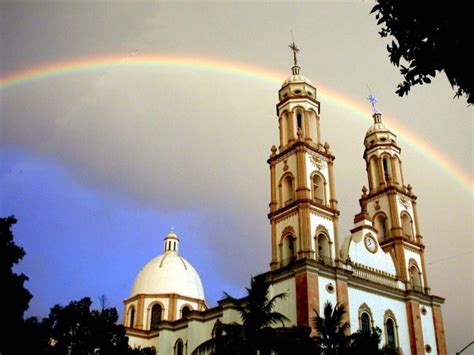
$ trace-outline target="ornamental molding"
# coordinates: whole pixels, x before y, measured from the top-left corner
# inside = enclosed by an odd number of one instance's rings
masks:
[[[310,160],[311,165],[319,171],[323,168],[327,167],[326,166],[325,161],[315,154],[310,154],[309,158]]]
[[[399,200],[401,204],[406,208],[404,209],[408,209],[408,207],[409,207],[411,203],[409,202],[411,202],[406,196],[400,195],[399,196]]]

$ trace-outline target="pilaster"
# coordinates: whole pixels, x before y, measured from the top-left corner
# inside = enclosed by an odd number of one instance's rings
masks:
[[[303,325],[313,327],[312,320],[315,315],[314,310],[319,310],[319,285],[317,273],[306,270],[303,270],[295,275],[296,293],[297,323],[297,325]]]
[[[421,321],[419,303],[409,299],[406,303],[407,314],[408,328],[410,336],[410,343],[411,351],[412,355],[424,355],[425,353],[423,337]]]
[[[444,328],[442,314],[440,306],[436,305],[433,305],[432,308],[433,321],[434,325],[436,341],[438,352],[439,355],[447,355],[447,348],[446,344]]]

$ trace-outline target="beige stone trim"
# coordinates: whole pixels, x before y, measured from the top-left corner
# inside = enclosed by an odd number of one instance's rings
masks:
[[[177,301],[176,294],[171,294],[169,298],[169,306],[168,311],[169,309],[168,316],[168,320],[170,321],[174,321],[176,318],[176,311]]]
[[[382,158],[380,157],[378,157],[376,158],[379,175],[379,186],[382,187],[386,185],[385,179],[385,175],[383,171],[383,165]]]
[[[401,179],[401,185],[404,186],[405,186],[404,180],[404,176],[402,166],[402,161],[399,159],[398,158],[399,162],[400,173]]]
[[[441,309],[439,306],[432,305],[432,309],[433,321],[434,325],[436,342],[438,353],[440,355],[447,355],[447,347],[446,343],[444,327]]]
[[[334,171],[333,160],[329,160],[328,163],[329,186],[330,194],[330,198],[329,203],[330,201],[330,206],[333,210],[338,208],[337,203],[335,186],[334,175]]]
[[[140,296],[138,299],[137,309],[136,316],[136,328],[143,329],[144,327],[143,323],[144,305],[144,295],[140,295]]]
[[[293,111],[291,112],[289,112],[287,116],[287,124],[289,135],[289,140],[288,138],[289,143],[295,141],[296,137],[295,132],[295,119],[294,121],[295,112]]]
[[[350,313],[348,293],[348,287],[347,280],[345,277],[341,277],[341,275],[336,274],[336,292],[337,302],[345,308],[346,312],[343,317],[342,321],[344,322],[348,322],[349,326],[346,332],[346,334],[350,334],[351,333],[350,326]]]
[[[275,164],[270,164],[270,168],[271,184],[270,183],[271,189],[271,197],[270,208],[270,212],[274,212],[277,208],[277,202],[276,173],[276,168]]]
[[[390,158],[392,174],[393,183],[396,185],[399,185],[398,172],[396,168],[396,165],[395,160],[398,159],[394,156],[390,157]]]
[[[310,141],[312,140],[311,136],[311,132],[309,122],[309,111],[303,110],[303,120],[304,134],[304,138],[306,141]]]
[[[410,343],[411,351],[412,355],[424,355],[425,353],[421,320],[419,303],[410,300],[406,302],[407,315]]]
[[[316,115],[317,131],[317,144],[319,145],[321,144],[320,129],[320,116],[318,115]]]
[[[271,228],[272,248],[272,259],[270,265],[270,266],[272,270],[275,268],[276,268],[278,260],[277,257],[277,238],[276,227],[276,223],[271,223]]]

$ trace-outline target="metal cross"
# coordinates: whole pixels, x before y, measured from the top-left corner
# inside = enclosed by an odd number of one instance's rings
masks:
[[[367,98],[369,102],[370,102],[372,107],[373,113],[377,113],[376,105],[377,101],[376,97],[371,94],[370,94],[368,98]]]
[[[291,31],[292,42],[289,46],[292,51],[293,51],[294,61],[294,66],[297,66],[297,57],[296,55],[300,50],[296,45],[294,41],[293,35],[293,31]]]

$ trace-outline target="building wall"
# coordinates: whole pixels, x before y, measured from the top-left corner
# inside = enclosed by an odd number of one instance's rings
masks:
[[[278,301],[274,310],[285,315],[290,321],[285,325],[289,326],[296,325],[297,321],[296,312],[296,287],[294,278],[290,278],[273,283],[270,289],[270,297],[274,296],[281,293],[285,293],[286,297],[283,299]]]
[[[374,318],[374,326],[379,327],[382,331],[382,336],[381,343],[386,344],[384,324],[384,315],[387,310],[391,310],[395,314],[398,333],[398,344],[404,354],[409,354],[411,353],[405,302],[386,297],[375,293],[370,293],[350,286],[348,290],[349,297],[350,319],[351,332],[356,332],[359,328],[359,307],[365,303],[370,307]]]
[[[427,310],[425,315],[421,314],[421,318],[423,338],[425,345],[430,345],[432,349],[431,354],[438,354],[437,348],[435,332],[433,320],[432,308],[427,305],[423,307]]]
[[[395,265],[392,258],[390,254],[386,253],[382,250],[374,233],[370,233],[375,237],[377,245],[377,250],[374,254],[368,251],[365,245],[364,236],[362,236],[356,240],[353,237],[349,245],[349,251],[348,255],[351,257],[352,262],[357,263],[377,269],[386,272],[395,276],[396,274],[396,270]]]
[[[334,279],[321,276],[318,277],[319,285],[319,308],[318,312],[322,316],[325,303],[328,301],[332,304],[333,308],[337,303],[336,284]],[[330,283],[333,287],[334,291],[332,293],[327,290],[327,287]]]

